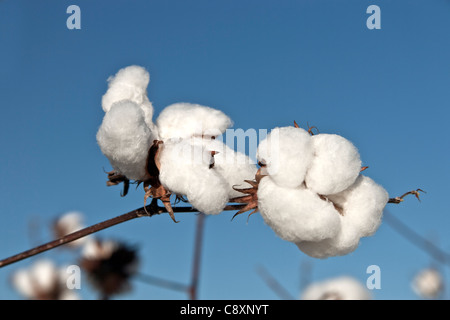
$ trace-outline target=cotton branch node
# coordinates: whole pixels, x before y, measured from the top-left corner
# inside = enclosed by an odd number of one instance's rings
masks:
[[[404,201],[404,198],[408,195],[413,195],[419,200],[417,201],[421,201],[420,196],[420,192],[427,193],[423,190],[421,189],[417,189],[405,193],[402,195],[398,197],[392,198],[389,199],[388,203],[391,203],[398,204]]]

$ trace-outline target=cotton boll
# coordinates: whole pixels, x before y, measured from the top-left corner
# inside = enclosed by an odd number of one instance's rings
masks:
[[[224,178],[214,170],[210,168],[213,161],[211,153],[201,145],[193,145],[187,140],[177,139],[166,141],[163,145],[159,160],[161,164],[159,178],[162,185],[173,193],[187,196],[188,201],[198,210],[206,214],[217,214],[221,212],[228,201],[228,185]]]
[[[54,264],[49,260],[38,260],[30,271],[33,281],[40,291],[46,292],[53,289],[57,280],[57,270]]]
[[[105,115],[102,123],[97,133],[97,141],[103,153],[109,160],[113,168],[119,173],[123,174],[129,179],[143,181],[147,179],[146,164],[149,150],[156,137],[146,124],[143,111],[136,103],[128,100],[124,100],[119,102],[114,103],[111,108]]]
[[[186,103],[176,103],[166,107],[157,118],[156,123],[158,127],[160,138],[164,141],[171,138],[188,138],[194,136],[202,136],[206,135],[211,136],[216,136],[222,134],[232,123],[231,119],[221,111],[216,109],[196,104]]]
[[[340,256],[348,254],[354,251],[358,246],[361,238],[373,235],[381,224],[382,214],[389,197],[385,189],[366,176],[359,175],[355,182],[351,187],[344,191],[335,195],[328,196],[328,199],[333,202],[336,206],[341,208],[340,224],[341,226],[340,230],[335,237],[316,242],[306,241],[296,243],[299,249],[310,256],[317,258],[326,258],[334,256]]]
[[[281,187],[274,183],[271,177],[265,177],[260,180],[258,191],[258,208],[264,220],[275,232],[280,237],[285,240],[293,242],[306,241],[318,241],[335,236],[339,231],[339,214],[335,209],[331,203],[323,200],[317,195],[309,190],[301,187],[294,189]]]
[[[228,183],[228,194],[229,198],[239,197],[244,194],[233,189],[233,187],[248,187],[244,180],[253,180],[258,169],[251,159],[246,155],[240,152],[235,151],[219,140],[209,140],[201,139],[207,150],[217,152],[214,156],[214,165],[213,169],[221,175]]]
[[[304,130],[300,128],[290,127],[274,128],[264,141],[260,143],[257,150],[257,159],[261,162],[266,165],[267,172],[276,183],[281,186],[295,188],[303,184],[305,176],[313,158],[313,147],[310,135]]]
[[[113,76],[108,79],[108,89],[102,98],[102,107],[105,112],[109,111],[114,103],[124,100],[129,100],[134,102],[143,110],[146,123],[152,131],[156,132],[155,127],[152,121],[153,113],[153,107],[147,96],[147,89],[150,79],[150,74],[142,67],[133,65],[121,69]]]
[[[35,293],[35,289],[31,279],[29,271],[24,269],[22,269],[15,272],[12,277],[12,284],[14,287],[20,294],[29,299],[33,297]]]
[[[413,291],[418,295],[423,298],[430,299],[436,299],[442,293],[444,285],[443,280],[441,273],[437,270],[433,268],[428,268],[420,271],[414,278],[412,284]]]
[[[313,283],[305,289],[300,298],[303,300],[371,300],[372,296],[368,289],[360,282],[352,277],[348,276],[341,276],[335,278],[327,279],[319,282]]]
[[[117,247],[118,246],[117,242],[108,240],[102,241],[95,239],[89,239],[84,246],[81,253],[82,257],[86,259],[93,260],[108,259],[112,254]]]
[[[79,212],[75,211],[71,211],[64,214],[57,218],[53,226],[53,230],[56,238],[60,238],[74,232],[84,228],[83,221],[83,215]],[[73,248],[78,247],[84,244],[89,237],[88,235],[84,237],[68,243],[67,245]]]
[[[334,134],[319,134],[311,137],[314,148],[314,159],[306,175],[305,182],[309,188],[319,194],[326,195],[337,193],[343,191],[353,184],[359,174],[361,167],[361,160],[357,149],[351,142],[341,136]]]

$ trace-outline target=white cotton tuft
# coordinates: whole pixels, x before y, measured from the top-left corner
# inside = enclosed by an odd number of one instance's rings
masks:
[[[54,225],[54,229],[56,237],[59,238],[84,228],[83,217],[82,213],[75,211],[65,213],[56,219]],[[86,236],[84,237],[68,243],[67,245],[73,247],[77,247],[83,245],[90,236]]]
[[[303,184],[305,176],[313,158],[313,146],[310,135],[304,130],[300,128],[290,127],[274,128],[267,137],[259,144],[257,152],[257,160],[266,165],[267,172],[276,183],[281,186],[294,188]]]
[[[50,260],[45,259],[39,260],[28,269],[21,269],[15,272],[12,277],[12,282],[17,291],[25,297],[29,299],[34,299],[39,298],[40,295],[45,295],[48,293],[53,291],[58,284],[59,279],[58,276],[58,271],[53,263]]]
[[[176,103],[166,107],[159,115],[156,121],[160,138],[164,141],[173,138],[189,138],[193,136],[217,136],[225,132],[226,129],[232,125],[231,119],[221,111],[216,109],[196,104],[186,103]]]
[[[167,189],[176,194],[186,196],[188,200],[197,210],[206,214],[220,214],[228,201],[228,185],[224,178],[213,169],[211,167],[213,160],[211,153],[206,148],[201,145],[192,144],[189,140],[177,139],[165,141],[162,147],[159,158],[161,165],[159,178],[162,185]]]
[[[314,158],[305,178],[306,185],[312,190],[321,195],[327,195],[337,193],[346,189],[354,183],[360,172],[361,168],[361,160],[357,149],[350,141],[336,134],[319,134],[311,137],[314,148]]]
[[[229,198],[239,197],[245,194],[237,191],[232,187],[241,188],[247,188],[248,186],[244,180],[254,180],[256,172],[258,170],[254,162],[246,155],[240,152],[235,151],[219,140],[209,140],[201,139],[207,150],[217,152],[214,156],[214,165],[213,169],[223,177],[228,184],[228,194]]]
[[[322,200],[318,195],[305,188],[301,187],[293,189],[280,187],[269,177],[265,177],[260,180],[258,191],[258,208],[264,220],[275,232],[278,236],[287,241],[293,242],[306,241],[318,241],[335,236],[339,231],[340,227],[339,214],[330,202]]]
[[[430,299],[435,299],[439,297],[443,290],[444,286],[443,279],[441,273],[437,270],[433,268],[429,268],[422,270],[417,274],[416,274],[412,282],[412,288],[414,292],[418,295],[423,298]]]
[[[24,269],[20,269],[15,272],[12,277],[12,284],[14,287],[20,294],[29,299],[33,298],[35,294],[35,287],[32,282],[29,271]]]
[[[84,246],[81,253],[82,257],[91,260],[97,260],[108,259],[112,254],[117,247],[118,243],[114,241],[109,240],[105,241],[100,241],[96,239],[89,239]]]
[[[340,224],[341,226],[340,230],[335,237],[316,242],[310,241],[300,242],[296,243],[300,250],[313,257],[320,258],[325,258],[344,255],[354,251],[358,246],[361,238],[373,235],[381,224],[383,211],[388,201],[389,197],[385,189],[366,176],[359,175],[354,184],[349,188],[338,194],[328,196],[328,199],[333,202],[336,206],[341,208]]]
[[[362,283],[350,276],[341,276],[339,277],[333,278],[314,283],[308,286],[301,295],[301,300],[371,300],[372,296],[370,292]]]
[[[111,76],[108,80],[108,89],[102,98],[102,107],[105,112],[109,111],[114,103],[124,100],[129,100],[137,104],[141,108],[144,113],[144,117],[147,124],[152,131],[156,131],[152,122],[153,112],[154,112],[153,107],[147,96],[147,87],[150,80],[150,76],[147,70],[139,66],[133,65],[120,69],[115,76]]]
[[[97,133],[97,141],[103,154],[108,158],[112,166],[117,172],[122,174],[131,180],[145,180],[148,176],[146,169],[146,164],[149,150],[156,137],[147,125],[144,118],[144,114],[140,107],[135,103],[129,100],[125,100],[113,104],[111,108],[105,115],[102,123]]]

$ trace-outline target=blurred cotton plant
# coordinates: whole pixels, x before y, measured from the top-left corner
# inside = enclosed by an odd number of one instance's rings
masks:
[[[440,297],[443,292],[444,288],[444,283],[442,275],[440,271],[435,268],[426,268],[419,271],[414,277],[411,284],[413,290],[419,297],[427,299],[436,299]]]
[[[369,300],[373,299],[371,292],[358,280],[349,276],[341,276],[311,283],[301,294],[300,299],[303,300]]]
[[[114,295],[125,293],[131,290],[131,285],[130,280],[138,272],[139,260],[138,255],[136,250],[122,242],[111,240],[91,239],[84,245],[79,263],[93,289],[99,292],[102,299],[108,299]]]
[[[29,267],[16,270],[11,277],[11,282],[14,289],[25,298],[31,300],[77,300],[80,298],[76,291],[67,287],[67,281],[70,274],[66,272],[68,268],[64,267],[58,268],[51,260],[45,259],[37,261]]]
[[[83,229],[85,226],[83,222],[84,218],[83,213],[76,211],[72,211],[65,213],[56,218],[52,226],[52,229],[56,239],[61,238],[76,231]],[[66,244],[71,248],[78,248],[82,246],[87,240],[90,237],[88,236],[81,238]]]

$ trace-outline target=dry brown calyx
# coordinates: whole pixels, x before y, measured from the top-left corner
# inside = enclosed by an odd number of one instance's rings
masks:
[[[233,189],[237,191],[246,194],[243,196],[237,197],[230,199],[230,202],[241,203],[246,205],[232,216],[232,220],[237,216],[248,211],[253,210],[248,216],[248,218],[254,213],[258,212],[258,197],[257,195],[259,183],[264,176],[261,172],[265,165],[260,163],[258,164],[261,166],[255,175],[255,180],[243,180],[252,186],[248,188],[239,188],[233,187]]]

